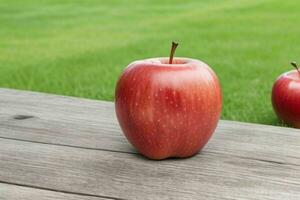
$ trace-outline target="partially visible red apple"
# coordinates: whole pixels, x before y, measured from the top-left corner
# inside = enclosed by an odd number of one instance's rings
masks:
[[[298,67],[296,63],[292,62],[291,64],[297,69],[285,73],[279,76],[275,83],[273,87],[272,94],[272,101],[273,107],[279,119],[283,120],[284,122],[297,128],[300,128],[300,72]]]
[[[121,127],[125,135],[132,145],[141,153],[147,157],[153,159],[164,159],[170,157],[189,157],[197,153],[206,144],[216,128],[221,113],[222,101],[220,85],[217,77],[211,68],[206,64],[198,60],[185,58],[172,58],[177,45],[173,44],[170,58],[155,58],[142,60],[131,63],[122,73],[117,84],[115,94],[115,105],[117,117]]]

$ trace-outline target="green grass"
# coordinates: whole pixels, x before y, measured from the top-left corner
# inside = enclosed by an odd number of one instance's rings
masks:
[[[212,0],[201,1],[197,0],[170,0],[166,1],[158,0],[152,1],[122,0],[96,1],[90,0],[83,1],[70,0],[66,1],[58,0],[27,0],[23,1],[11,0],[0,0],[0,87],[4,87],[38,91],[97,99],[113,100],[115,83],[122,69],[133,60],[151,57],[168,56],[171,41],[175,40],[181,43],[175,55],[197,58],[205,61],[215,70],[219,77],[222,85],[224,102],[222,118],[225,119],[278,125],[279,124],[272,110],[270,95],[272,85],[277,76],[283,72],[290,69],[289,63],[292,59],[300,62],[300,27],[298,23],[300,19],[300,2],[293,0]]]

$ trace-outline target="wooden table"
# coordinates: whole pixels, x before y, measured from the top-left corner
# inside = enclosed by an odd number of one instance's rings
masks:
[[[113,103],[107,102],[4,89],[0,89],[0,199],[19,200],[69,199],[76,200],[123,199],[296,199],[300,199],[300,131],[295,129],[226,121],[221,121],[213,137],[205,148],[197,155],[188,159],[170,159],[162,161],[152,161],[141,156],[131,147],[123,136],[116,120]]]

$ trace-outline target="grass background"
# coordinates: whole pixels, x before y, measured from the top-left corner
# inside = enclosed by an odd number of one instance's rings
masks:
[[[151,57],[168,56],[171,40],[179,41],[180,45],[176,53],[177,56],[191,57],[200,59],[208,63],[218,75],[222,85],[224,102],[222,118],[226,119],[276,125],[280,124],[273,113],[270,98],[272,85],[277,76],[283,72],[291,69],[288,63],[292,60],[300,60],[300,11],[300,2],[293,0],[212,0],[201,1],[195,0],[154,0],[150,1],[144,0],[94,0],[81,1],[75,0],[26,0],[22,1],[12,0],[0,0],[0,87],[4,87],[38,91],[59,94],[106,100],[113,100],[115,83],[122,69],[133,60]]]

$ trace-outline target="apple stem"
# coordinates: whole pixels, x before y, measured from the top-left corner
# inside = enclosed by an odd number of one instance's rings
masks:
[[[299,75],[300,75],[299,67],[298,66],[296,62],[291,62],[291,65],[297,70]]]
[[[172,44],[169,60],[169,64],[172,64],[174,55],[175,53],[175,51],[178,45],[178,43],[172,42]]]

